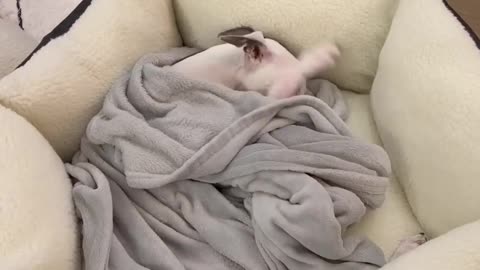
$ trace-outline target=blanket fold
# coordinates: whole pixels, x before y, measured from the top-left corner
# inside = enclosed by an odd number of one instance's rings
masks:
[[[130,72],[118,80],[107,95],[102,109],[91,121],[72,164],[66,164],[67,171],[74,180],[73,195],[78,214],[82,222],[84,269],[210,269],[377,269],[385,263],[382,251],[367,239],[344,236],[348,227],[361,220],[367,208],[378,208],[383,202],[390,172],[390,161],[382,147],[364,142],[353,137],[344,121],[349,114],[337,87],[325,80],[314,80],[308,83],[310,94],[282,100],[274,100],[253,92],[235,91],[219,85],[189,79],[173,71],[169,66],[197,50],[188,48],[176,48],[163,53],[144,56]]]

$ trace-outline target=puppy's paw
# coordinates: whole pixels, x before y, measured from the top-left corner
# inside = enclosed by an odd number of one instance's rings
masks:
[[[397,248],[392,255],[389,260],[390,261],[391,261],[401,256],[423,244],[428,240],[425,234],[421,233],[420,234],[414,235],[405,239],[401,240]]]
[[[318,49],[321,50],[325,52],[328,56],[334,59],[338,59],[339,58],[341,54],[340,50],[338,46],[333,44],[327,44],[323,46]]]
[[[336,45],[332,44],[326,44],[310,50],[303,53],[299,56],[299,60],[302,65],[303,70],[305,77],[310,78],[314,76],[322,73],[333,67],[337,62],[341,54],[340,49]]]

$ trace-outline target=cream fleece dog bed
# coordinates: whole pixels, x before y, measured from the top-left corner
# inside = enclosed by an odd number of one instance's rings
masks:
[[[75,221],[70,204],[70,187],[56,153],[67,161],[76,149],[87,122],[98,109],[104,95],[113,80],[126,70],[143,54],[181,45],[180,31],[186,45],[204,47],[215,43],[215,35],[220,29],[247,23],[272,34],[295,52],[323,41],[336,41],[345,52],[342,62],[327,78],[352,92],[346,92],[352,115],[349,124],[358,136],[384,145],[391,157],[399,185],[394,179],[384,207],[370,214],[351,231],[365,233],[389,254],[400,238],[421,231],[418,221],[429,235],[441,237],[386,268],[397,269],[428,269],[426,265],[417,263],[420,256],[435,259],[438,267],[433,269],[450,269],[448,263],[458,262],[455,269],[477,269],[479,259],[477,250],[480,231],[476,223],[449,233],[454,228],[480,218],[480,198],[476,191],[480,190],[478,179],[480,159],[480,110],[477,104],[480,99],[480,51],[463,26],[440,0],[363,1],[351,2],[333,0],[300,4],[289,1],[264,1],[204,0],[200,3],[195,0],[143,0],[135,1],[93,0],[79,17],[68,27],[68,31],[43,44],[24,65],[0,81],[0,103],[11,110],[3,109],[0,114],[11,125],[2,134],[0,149],[9,156],[0,159],[0,174],[0,181],[9,182],[11,188],[1,192],[2,214],[0,225],[0,249],[0,269],[72,269],[77,262]],[[47,193],[37,192],[45,185],[54,185],[59,189]],[[470,244],[456,250],[454,243],[468,238]],[[40,219],[28,213],[38,213],[52,218]],[[409,204],[405,199],[402,188],[408,196]],[[20,148],[26,142],[31,146]],[[452,255],[440,257],[436,254]]]

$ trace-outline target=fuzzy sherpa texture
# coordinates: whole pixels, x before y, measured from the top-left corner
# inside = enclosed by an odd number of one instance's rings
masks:
[[[78,149],[80,140],[88,121],[99,109],[104,96],[114,80],[131,67],[136,60],[146,53],[160,51],[168,47],[178,46],[181,42],[175,23],[172,7],[170,0],[143,0],[133,1],[95,0],[65,35],[51,41],[39,51],[23,66],[4,78],[0,83],[0,103],[12,109],[26,118],[48,139],[60,156],[66,160],[70,159],[74,151]]]
[[[0,121],[1,125],[0,142],[0,269],[11,270],[73,270],[78,264],[79,254],[77,249],[76,218],[74,213],[71,192],[71,182],[65,171],[62,161],[42,135],[29,123],[23,118],[10,110],[0,106]]]
[[[401,0],[388,37],[380,57],[379,69],[372,90],[372,103],[375,119],[383,142],[392,159],[394,170],[405,191],[416,216],[428,234],[433,237],[442,234],[456,227],[480,218],[480,183],[479,179],[480,173],[480,51],[458,20],[444,5],[442,1],[432,0],[415,1],[411,0]]]

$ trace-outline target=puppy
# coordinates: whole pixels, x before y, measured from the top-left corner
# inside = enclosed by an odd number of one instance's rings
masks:
[[[210,48],[202,52],[187,58],[173,65],[174,70],[197,79],[222,84],[235,90],[254,91],[273,98],[285,98],[305,93],[307,80],[318,76],[334,66],[340,54],[339,48],[331,43],[302,53],[298,59],[279,43],[273,39],[265,38],[262,32],[249,27],[240,27],[222,32],[217,36],[225,43]]]

